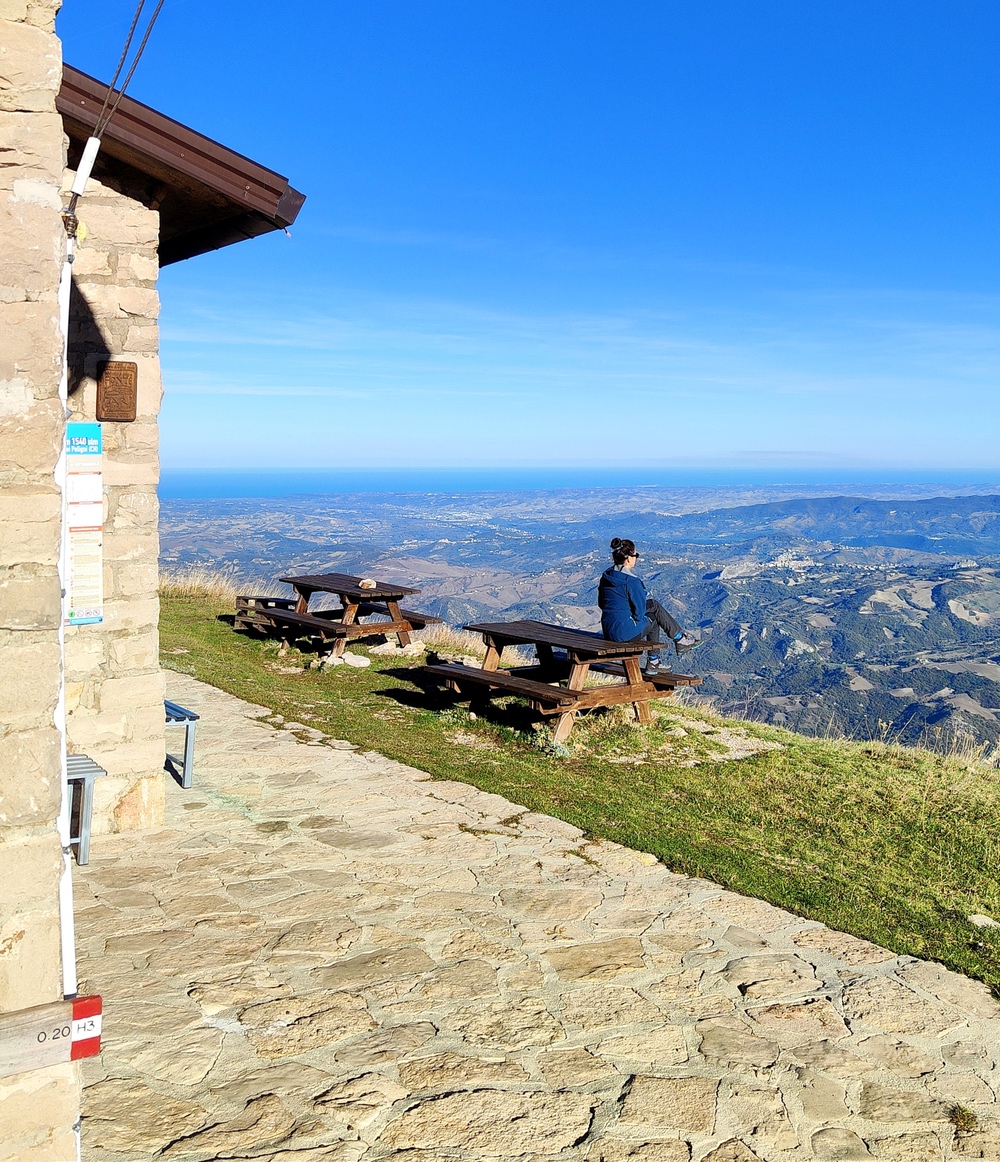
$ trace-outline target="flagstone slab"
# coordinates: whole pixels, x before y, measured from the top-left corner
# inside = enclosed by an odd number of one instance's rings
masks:
[[[100,835],[76,878],[81,987],[104,995],[104,1053],[85,1063],[84,1156],[90,1162],[204,1162],[238,1158],[296,1162],[802,1162],[812,1159],[890,1159],[902,1162],[1000,1161],[1000,1005],[981,984],[693,878],[675,875],[651,856],[610,843],[589,843],[578,829],[493,795],[330,740],[187,677],[170,675],[169,696],[201,714],[193,789],[167,784],[167,825],[140,835]],[[950,1112],[957,1103],[975,1114],[979,1128],[957,1134]]]

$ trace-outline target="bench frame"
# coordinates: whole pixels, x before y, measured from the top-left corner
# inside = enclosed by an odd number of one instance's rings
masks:
[[[166,754],[167,765],[181,770],[181,788],[190,789],[193,783],[193,771],[196,725],[200,718],[198,714],[166,699],[164,703],[166,725],[182,725],[185,730],[183,756],[179,758],[169,753]]]
[[[66,755],[67,771],[67,782],[80,788],[79,799],[74,795],[76,801],[73,805],[78,825],[76,835],[70,837],[69,844],[76,847],[77,865],[88,865],[89,861],[94,793],[94,782],[96,778],[106,776],[108,772],[87,755],[79,754]]]

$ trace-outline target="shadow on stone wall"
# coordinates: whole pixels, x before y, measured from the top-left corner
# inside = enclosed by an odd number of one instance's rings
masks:
[[[112,351],[109,341],[84,294],[79,289],[77,282],[74,277],[71,285],[69,346],[68,357],[68,390],[71,395],[78,391],[86,378],[95,376],[97,362],[111,357]]]

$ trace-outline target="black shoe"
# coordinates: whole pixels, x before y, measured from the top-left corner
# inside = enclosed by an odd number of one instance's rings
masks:
[[[702,643],[702,640],[695,637],[689,633],[685,632],[680,639],[675,639],[674,644],[677,655],[681,655],[699,647]]]
[[[659,656],[650,656],[647,660],[642,672],[645,677],[656,677],[661,671],[661,662]]]

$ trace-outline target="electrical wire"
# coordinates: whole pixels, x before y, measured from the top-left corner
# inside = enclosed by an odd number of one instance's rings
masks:
[[[78,224],[75,215],[77,205],[100,146],[101,139],[120,104],[144,52],[154,25],[164,5],[164,0],[159,0],[149,20],[127,73],[119,89],[115,89],[124,66],[145,5],[146,0],[139,0],[113,77],[108,86],[102,107],[83,154],[77,176],[80,182],[75,182],[68,207],[63,216],[68,234],[74,238]]]
[[[97,119],[97,125],[101,124],[111,98],[112,93],[116,85],[127,56],[138,23],[145,4],[145,0],[140,0],[137,7],[114,74],[109,84],[103,104]]]
[[[127,56],[146,1],[139,0],[114,77],[109,85],[104,103],[92,136],[101,137],[113,117],[125,94],[145,49],[154,25],[164,5],[164,0],[159,0],[149,20],[137,50],[122,84],[111,103],[111,98]]]

